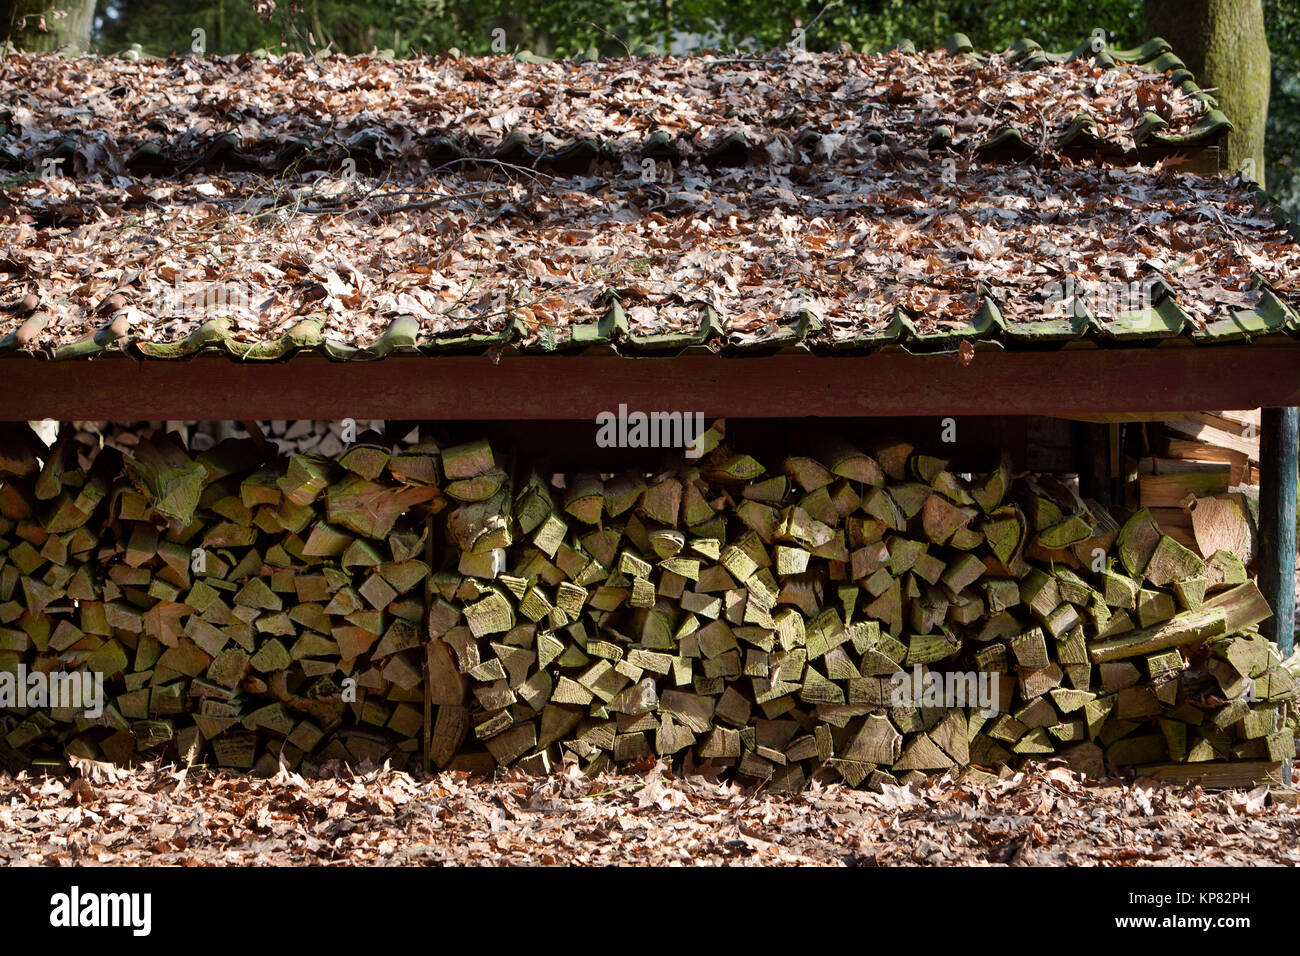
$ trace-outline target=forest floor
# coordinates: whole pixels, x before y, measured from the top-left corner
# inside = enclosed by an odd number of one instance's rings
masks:
[[[1052,762],[998,781],[986,776],[960,781],[936,777],[914,788],[886,786],[882,794],[816,784],[800,793],[773,793],[706,774],[675,775],[664,765],[588,779],[575,772],[536,777],[509,772],[494,780],[471,780],[456,772],[421,777],[385,769],[308,779],[284,770],[270,780],[217,771],[147,765],[133,770],[82,760],[66,775],[0,775],[0,865],[430,865],[656,864],[661,865],[1294,865],[1300,862],[1300,810],[1268,789],[1211,792],[1139,778],[1091,780]]]

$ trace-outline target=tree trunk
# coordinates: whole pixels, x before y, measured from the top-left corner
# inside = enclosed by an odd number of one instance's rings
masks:
[[[1145,0],[1144,6],[1149,34],[1165,38],[1192,72],[1201,88],[1213,88],[1221,109],[1237,128],[1227,139],[1227,167],[1234,171],[1251,160],[1253,178],[1264,185],[1264,141],[1270,82],[1270,56],[1266,38],[1261,0]]]
[[[81,51],[88,50],[95,12],[96,0],[0,0],[0,31],[19,50],[30,52],[52,51],[64,47],[71,47]]]

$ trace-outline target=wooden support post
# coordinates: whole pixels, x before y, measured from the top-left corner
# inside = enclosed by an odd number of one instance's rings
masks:
[[[1073,422],[1072,427],[1081,496],[1095,500],[1106,508],[1112,505],[1112,489],[1109,442],[1111,429],[1109,425],[1086,422]]]
[[[424,699],[423,703],[422,766],[425,772],[433,772],[435,768],[431,760],[432,730],[434,715],[434,706],[432,696],[432,683],[428,651],[429,634],[427,624],[434,597],[434,590],[431,575],[424,580],[424,612],[420,635],[421,656],[423,672]],[[430,569],[434,568],[434,518],[429,514],[426,518],[426,537],[424,553],[425,562]]]
[[[1122,449],[1124,436],[1122,423],[1115,422],[1108,424],[1109,435],[1108,439],[1109,467],[1108,472],[1110,480],[1111,496],[1111,506],[1123,506],[1125,501],[1124,475],[1122,467],[1123,459]]]
[[[434,717],[433,684],[428,652],[430,637],[428,623],[435,596],[433,580],[431,575],[425,578],[423,591],[424,609],[420,632],[420,657],[422,661],[424,697],[423,705],[422,766],[426,773],[432,773],[437,769],[432,760],[432,733]],[[424,561],[431,571],[437,567],[435,561],[439,557],[435,550],[435,516],[430,512],[425,519]],[[431,438],[433,429],[429,422],[419,425],[421,439]]]
[[[1284,658],[1292,654],[1294,638],[1297,476],[1297,408],[1266,407],[1262,410],[1261,429],[1261,481],[1259,559],[1259,585],[1275,615],[1261,626],[1261,631],[1278,645],[1278,649]]]

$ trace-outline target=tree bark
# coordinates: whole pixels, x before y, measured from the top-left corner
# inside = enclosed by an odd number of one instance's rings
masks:
[[[95,12],[96,0],[0,0],[0,30],[5,38],[20,50],[28,52],[43,52],[68,47],[81,51],[88,51]]]
[[[1201,88],[1213,88],[1220,107],[1237,128],[1227,137],[1227,168],[1236,171],[1248,160],[1253,161],[1252,177],[1264,186],[1264,140],[1270,85],[1270,55],[1267,43],[1261,0],[1144,0],[1148,34],[1166,39],[1192,72]]]

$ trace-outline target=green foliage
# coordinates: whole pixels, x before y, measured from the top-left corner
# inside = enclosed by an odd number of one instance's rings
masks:
[[[1292,217],[1300,220],[1300,9],[1293,0],[1264,0],[1265,21],[1271,55],[1272,79],[1266,137],[1266,183],[1268,192],[1284,206]]]
[[[1106,30],[1111,43],[1130,44],[1142,38],[1141,5],[1130,0],[1094,0],[1066,5],[1048,0],[996,0],[992,3],[970,2],[908,2],[904,0],[881,0],[869,3],[844,3],[827,9],[807,36],[809,49],[829,49],[841,42],[850,42],[856,49],[885,50],[906,37],[922,49],[939,48],[953,32],[966,33],[977,48],[1000,49],[1028,35],[1049,48],[1069,49],[1097,28]],[[794,0],[778,0],[761,4],[737,4],[726,13],[727,36],[737,43],[749,38],[762,50],[789,41],[791,29],[810,23],[824,4]],[[701,3],[696,6],[716,8],[726,5]]]
[[[1111,42],[1128,45],[1142,40],[1141,6],[1136,0],[1094,0],[1066,5],[1046,0],[995,0],[991,3],[890,0],[844,0],[821,13],[825,0],[771,0],[761,3],[700,0],[375,0],[362,4],[328,0],[302,0],[298,21],[318,49],[333,41],[333,50],[351,53],[390,48],[399,56],[456,48],[467,54],[493,53],[494,30],[504,30],[505,51],[528,50],[550,56],[573,56],[593,47],[610,55],[643,45],[680,52],[694,45],[733,50],[767,50],[790,42],[795,28],[806,28],[808,49],[830,49],[845,41],[860,49],[886,49],[905,37],[921,48],[937,48],[954,32],[965,32],[978,47],[999,49],[1026,35],[1050,47],[1069,48],[1097,27],[1107,31]],[[165,54],[189,49],[190,31],[199,26],[207,31],[209,53],[227,53],[281,45],[281,20],[263,25],[245,0],[108,0],[101,22],[100,47],[110,50],[138,42],[148,53]],[[297,48],[301,41],[290,35],[287,45]]]
[[[213,54],[250,51],[262,47],[278,46],[278,31],[272,27],[264,27],[248,6],[240,0],[221,0],[206,3],[180,4],[164,0],[110,0],[101,14],[97,45],[102,52],[116,52],[132,45],[139,45],[146,54],[162,56],[179,54],[189,51],[191,44],[191,31],[199,27],[207,31],[207,52]]]
[[[98,35],[100,50],[112,53],[137,43],[146,54],[164,56],[189,52],[194,28],[202,28],[206,33],[206,53],[214,55],[248,52],[261,48],[302,50],[306,46],[318,52],[327,48],[335,52],[355,53],[393,46],[394,30],[400,30],[411,14],[394,8],[417,5],[398,2],[352,3],[345,0],[304,0],[302,12],[295,17],[301,39],[285,29],[283,19],[277,15],[268,25],[259,19],[246,0],[198,0],[192,3],[173,0],[110,0],[103,4]],[[442,6],[437,0],[423,6]]]

